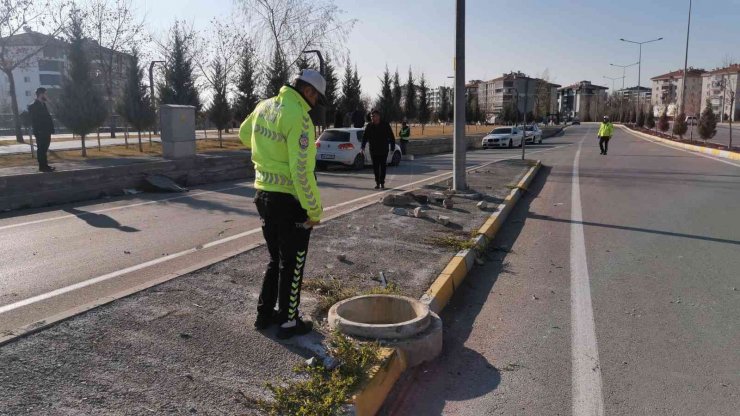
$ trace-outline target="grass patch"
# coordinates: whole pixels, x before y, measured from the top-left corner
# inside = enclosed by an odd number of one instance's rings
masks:
[[[360,295],[381,294],[401,295],[401,289],[396,283],[390,282],[384,287],[380,286],[374,287],[368,290],[361,290],[354,286],[347,285],[343,284],[340,280],[331,278],[325,278],[321,279],[306,279],[303,283],[303,289],[313,292],[318,298],[318,303],[310,315],[315,319],[324,317],[333,305],[343,300]]]
[[[162,144],[157,142],[148,143],[148,138],[142,138],[143,152],[139,152],[138,145],[138,138],[129,138],[130,143],[128,147],[124,145],[104,146],[98,151],[96,139],[86,138],[87,155],[86,159],[81,156],[81,150],[71,150],[49,151],[48,158],[50,163],[77,162],[96,159],[104,159],[146,157],[162,157]],[[196,151],[200,153],[206,152],[244,150],[246,149],[238,140],[228,139],[223,139],[223,147],[220,147],[218,139],[196,140]],[[0,167],[35,166],[38,162],[30,157],[30,147],[28,153],[5,155],[0,156]]]
[[[329,343],[329,354],[340,363],[332,370],[327,369],[322,365],[311,367],[306,364],[296,367],[294,371],[305,379],[297,381],[292,381],[278,385],[267,383],[266,387],[271,391],[274,397],[273,401],[265,401],[261,400],[256,403],[260,410],[271,416],[293,415],[298,416],[331,416],[340,415],[352,394],[360,385],[366,381],[370,371],[381,363],[379,345],[376,343],[357,343],[335,332],[331,337]]]
[[[462,238],[454,236],[435,236],[427,239],[427,243],[434,245],[453,249],[456,252],[469,249],[475,248],[475,243],[470,239],[466,238]]]

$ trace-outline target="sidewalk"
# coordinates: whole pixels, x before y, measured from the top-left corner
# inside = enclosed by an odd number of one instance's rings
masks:
[[[276,341],[273,328],[263,333],[250,328],[255,316],[255,305],[267,256],[263,246],[99,308],[2,347],[0,383],[0,414],[26,415],[43,413],[89,415],[122,412],[128,414],[178,414],[191,413],[261,415],[254,402],[269,398],[264,382],[296,381],[299,377],[291,369],[308,358],[322,355],[326,328],[321,321],[313,334],[284,343]],[[380,287],[379,272],[402,293],[418,299],[460,247],[491,213],[477,209],[475,200],[455,198],[453,210],[430,205],[430,216],[447,215],[451,222],[447,227],[432,220],[393,215],[389,207],[377,203],[328,222],[314,230],[306,266],[301,308],[303,312],[324,320],[326,308],[343,296]],[[468,184],[492,203],[499,203],[530,167],[526,162],[509,160],[492,164],[469,173]],[[447,189],[447,180],[421,191],[425,193]]]

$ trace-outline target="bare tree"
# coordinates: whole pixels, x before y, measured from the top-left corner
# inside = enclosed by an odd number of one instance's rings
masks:
[[[537,82],[534,98],[535,102],[534,107],[534,114],[537,119],[540,119],[550,112],[551,96],[552,89],[551,88],[549,70],[546,68],[539,77],[540,81]]]
[[[125,74],[131,62],[123,62],[123,54],[131,51],[134,47],[138,47],[145,36],[144,25],[144,18],[139,16],[132,0],[89,0],[83,7],[86,16],[85,23],[89,28],[85,31],[91,34],[96,42],[91,55],[95,57],[103,82],[109,116],[110,136],[115,137],[116,126],[114,114],[116,102],[113,91],[122,90],[125,78]]]
[[[240,64],[244,47],[248,44],[254,44],[246,32],[241,29],[239,24],[233,20],[215,18],[210,21],[210,30],[198,35],[196,48],[202,52],[193,56],[197,67],[205,80],[212,89],[219,89],[223,84],[228,92],[229,86],[235,82],[236,74]]]
[[[40,52],[53,42],[59,42],[56,38],[64,29],[68,18],[67,12],[68,8],[66,2],[54,0],[3,0],[0,4],[0,69],[8,78],[9,87],[16,139],[20,144],[24,141],[18,105],[16,86],[13,71],[20,68],[25,68],[35,62]],[[18,41],[17,35],[24,34],[31,39],[29,41]],[[43,27],[45,31],[44,35],[33,31],[34,27]]]
[[[248,20],[254,21],[257,30],[266,33],[269,40],[264,44],[263,58],[277,50],[289,67],[293,67],[298,58],[305,50],[314,49],[331,52],[337,52],[345,41],[356,21],[352,19],[343,19],[343,11],[331,0],[235,0],[241,6]]]

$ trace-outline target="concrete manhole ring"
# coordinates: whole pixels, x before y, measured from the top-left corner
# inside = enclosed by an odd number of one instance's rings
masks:
[[[391,295],[364,295],[347,299],[332,306],[328,315],[329,326],[347,335],[373,339],[400,339],[411,338],[426,330],[431,321],[429,307],[417,300],[403,296]]]

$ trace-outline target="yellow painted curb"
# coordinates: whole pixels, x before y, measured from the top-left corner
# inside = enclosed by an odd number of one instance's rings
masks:
[[[352,399],[356,416],[374,416],[380,408],[393,387],[395,383],[408,366],[403,351],[384,348],[382,354],[384,355],[383,362],[380,367],[376,369],[375,373],[370,376],[369,380]]]
[[[631,133],[640,137],[662,143],[673,147],[710,155],[733,160],[740,160],[740,153],[727,150],[722,150],[683,143],[681,143],[655,136],[641,132],[632,130],[622,125],[616,125],[619,127]]]
[[[393,386],[407,366],[406,359],[400,350],[388,350],[392,353],[385,352],[386,356],[384,363],[375,374],[371,375],[368,382],[353,398],[355,416],[374,416],[382,406]],[[450,261],[422,297],[422,301],[429,305],[430,310],[438,314],[442,311],[466,277],[469,272],[464,256],[456,255]],[[479,244],[484,244],[493,239],[513,207],[530,184],[541,166],[541,162],[537,161],[529,170],[507,197],[496,212],[490,216],[479,230],[478,235],[485,235],[486,239],[481,239]],[[476,247],[481,250],[486,247]]]

